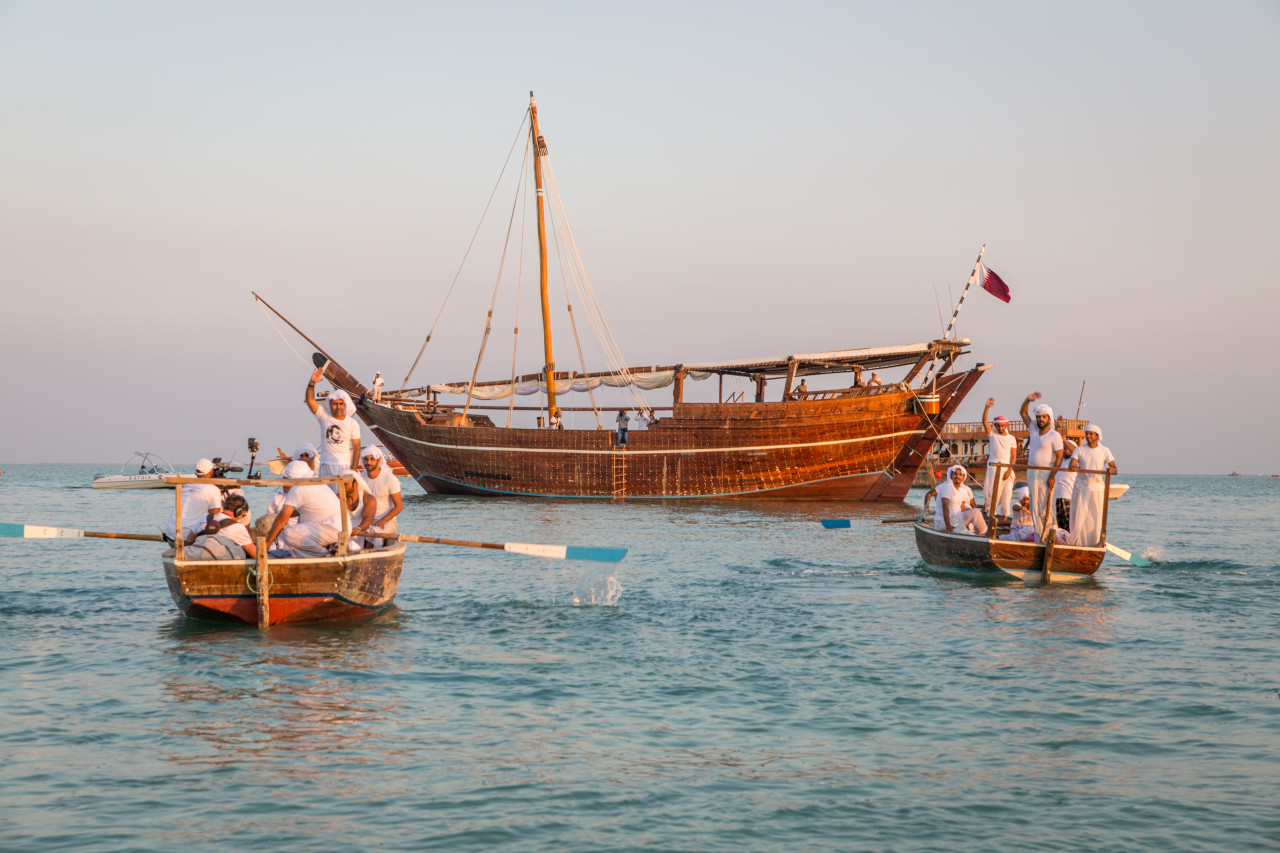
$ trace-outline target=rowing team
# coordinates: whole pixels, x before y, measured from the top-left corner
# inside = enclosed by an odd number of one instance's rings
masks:
[[[1008,419],[998,415],[990,427],[986,418],[995,398],[988,399],[982,418],[990,433],[988,437],[989,457],[984,489],[988,496],[995,494],[995,505],[989,507],[993,518],[1003,516],[1011,521],[1011,531],[999,538],[1016,541],[1043,542],[1051,531],[1063,531],[1066,544],[1095,547],[1101,542],[1103,509],[1106,500],[1104,475],[1076,472],[1107,470],[1113,477],[1117,472],[1116,461],[1110,450],[1101,444],[1102,430],[1096,423],[1085,426],[1085,442],[1078,446],[1055,430],[1052,410],[1047,404],[1036,405],[1033,419],[1028,414],[1028,406],[1042,395],[1036,391],[1025,398],[1019,414],[1029,430],[1028,465],[1054,470],[1027,470],[1027,488],[1013,489],[1017,442],[1008,429]],[[986,535],[987,522],[975,504],[971,489],[963,484],[968,472],[961,465],[950,466],[947,480],[929,494],[937,494],[934,529]],[[1062,542],[1063,536],[1055,534],[1055,541]]]
[[[240,559],[257,557],[254,537],[265,536],[271,557],[320,557],[330,555],[336,549],[342,526],[343,499],[354,523],[347,551],[352,552],[388,545],[388,534],[397,533],[397,517],[403,509],[400,482],[386,463],[381,449],[375,446],[360,451],[361,470],[344,486],[319,484],[285,486],[273,495],[264,513],[250,523],[251,515],[247,499],[237,490],[225,496],[218,487],[210,483],[194,483],[182,486],[184,556],[188,559]],[[316,477],[319,454],[314,446],[305,442],[294,451],[293,459],[282,472],[285,479],[300,480]],[[196,465],[196,477],[210,477],[214,471],[211,461],[202,458]],[[175,511],[164,533],[167,541],[174,542],[178,523]]]

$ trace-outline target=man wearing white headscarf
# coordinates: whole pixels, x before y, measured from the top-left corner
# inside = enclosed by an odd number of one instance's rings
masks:
[[[998,538],[1008,541],[1035,542],[1035,530],[1030,511],[1029,500],[1029,489],[1024,486],[1013,490],[1013,511],[1010,532]]]
[[[1085,429],[1085,442],[1077,448],[1070,461],[1070,470],[1077,473],[1072,496],[1069,544],[1088,547],[1096,547],[1101,539],[1102,519],[1106,496],[1105,492],[1106,482],[1103,474],[1086,474],[1085,470],[1108,471],[1113,477],[1117,472],[1116,461],[1110,450],[1101,444],[1102,429],[1096,424],[1089,424]]]
[[[946,481],[939,484],[936,489],[937,501],[935,512],[934,529],[950,532],[967,533],[970,529],[979,536],[986,534],[988,529],[986,522],[980,510],[974,506],[974,497],[970,488],[963,484],[968,473],[963,466],[956,464],[948,469]]]
[[[315,385],[323,376],[323,368],[318,368],[312,375],[305,394],[306,403],[320,425],[320,458],[316,474],[321,477],[334,476],[353,469],[359,464],[360,440],[360,430],[349,395],[341,389],[334,390],[329,396],[326,408],[322,408],[314,396]]]
[[[360,476],[366,488],[366,493],[373,502],[374,508],[367,530],[371,533],[395,533],[398,529],[396,518],[403,509],[400,481],[385,463],[380,447],[372,446],[363,451],[361,461],[364,469]],[[376,537],[365,537],[364,544],[371,547],[381,547],[386,541]]]
[[[327,556],[329,545],[337,543],[340,535],[342,507],[336,494],[325,485],[286,485],[287,497],[266,538],[268,546],[278,540],[280,547],[288,550],[292,557]],[[296,461],[290,463],[283,472],[285,479],[308,479],[314,476],[306,462]],[[289,524],[289,520],[296,514],[298,518],[297,524]]]
[[[223,496],[218,487],[209,483],[191,483],[182,486],[182,526],[185,540],[192,539],[195,535],[203,530],[211,514],[222,508]],[[208,458],[201,458],[195,465],[195,476],[203,478],[210,477],[214,469],[213,463]],[[175,542],[177,535],[176,507],[167,525],[164,534],[166,541]]]
[[[1010,517],[1014,482],[1014,472],[1012,466],[1016,460],[1017,438],[1009,432],[1008,418],[1001,416],[996,416],[992,425],[988,423],[988,412],[995,402],[993,397],[988,399],[983,411],[982,422],[988,433],[988,462],[983,487],[986,501],[995,515]],[[996,469],[996,463],[1006,463],[1007,467]],[[992,507],[993,495],[996,503]]]
[[[1042,396],[1039,392],[1033,392],[1024,401],[1020,409],[1020,415],[1029,432],[1028,466],[1038,466],[1056,469],[1061,464],[1064,448],[1061,436],[1053,426],[1053,411],[1047,404],[1037,405],[1034,411],[1035,423],[1028,414],[1028,405]],[[1046,470],[1027,470],[1027,481],[1030,493],[1030,506],[1038,539],[1043,542],[1046,522],[1046,510],[1052,502],[1052,484],[1054,472]]]

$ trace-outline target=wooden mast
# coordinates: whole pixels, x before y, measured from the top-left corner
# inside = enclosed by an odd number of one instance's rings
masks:
[[[555,418],[558,414],[555,386],[555,370],[553,353],[548,292],[548,264],[544,207],[544,189],[541,159],[548,151],[539,129],[536,103],[531,90],[529,111],[532,135],[535,148],[534,173],[536,188],[536,205],[540,266],[540,290],[543,325],[545,364],[543,373],[548,395],[548,417]]]

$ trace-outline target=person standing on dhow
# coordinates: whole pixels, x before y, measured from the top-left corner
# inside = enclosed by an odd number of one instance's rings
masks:
[[[1065,434],[1066,426],[1064,418],[1060,416],[1054,425],[1063,436],[1064,450],[1064,457],[1056,476],[1056,483],[1053,493],[1054,501],[1053,503],[1057,526],[1063,533],[1070,531],[1070,509],[1076,474],[1069,469],[1070,460],[1077,448],[1076,443],[1067,438]]]
[[[1034,426],[1028,412],[1028,405],[1041,397],[1040,392],[1033,392],[1024,401],[1020,409],[1020,416],[1029,431],[1028,466],[1038,466],[1056,468],[1061,464],[1064,448],[1061,436],[1053,426],[1053,411],[1047,404],[1036,405]],[[1038,541],[1044,541],[1046,507],[1051,504],[1053,471],[1027,470],[1027,482],[1030,492],[1030,508],[1033,515]]]
[[[1011,515],[1012,496],[1014,483],[1014,472],[1012,466],[1016,460],[1017,440],[1009,431],[1007,418],[1003,416],[996,416],[993,422],[994,426],[988,423],[988,414],[995,401],[993,397],[987,400],[983,411],[982,422],[988,433],[988,462],[983,487],[988,508],[993,516],[999,515],[1009,519]],[[1006,463],[1008,467],[1000,469],[995,468],[996,463]],[[992,495],[996,495],[997,506],[991,505]],[[996,487],[996,477],[1000,478],[998,493]]]
[[[1106,499],[1106,482],[1103,474],[1077,473],[1071,501],[1069,545],[1096,547],[1101,539],[1103,510]],[[1070,461],[1070,470],[1076,472],[1080,470],[1106,470],[1113,476],[1117,474],[1116,460],[1109,449],[1100,443],[1102,431],[1098,424],[1089,424],[1085,429],[1085,442],[1077,448]]]
[[[360,430],[350,398],[344,390],[336,389],[329,395],[327,410],[320,407],[314,395],[315,385],[323,376],[323,368],[319,368],[313,372],[306,390],[305,401],[320,425],[320,457],[315,476],[322,477],[336,476],[351,471],[359,465],[360,453]]]

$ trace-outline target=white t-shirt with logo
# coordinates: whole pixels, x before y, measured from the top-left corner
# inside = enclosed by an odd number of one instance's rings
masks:
[[[315,415],[320,427],[321,435],[319,441],[321,463],[336,464],[346,468],[350,466],[353,441],[361,441],[361,433],[356,417],[349,414],[341,420],[334,418],[324,405],[317,410]]]

